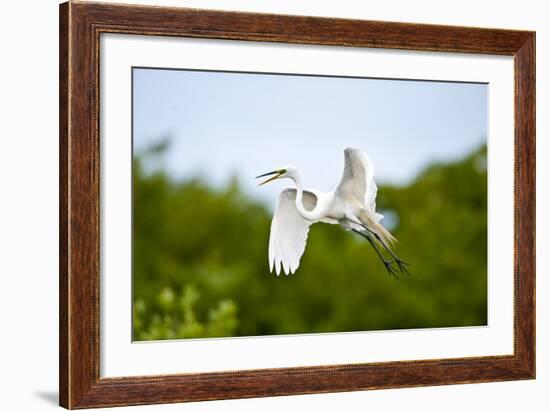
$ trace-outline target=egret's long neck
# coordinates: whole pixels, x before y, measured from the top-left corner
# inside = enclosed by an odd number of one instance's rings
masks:
[[[301,180],[299,175],[296,173],[291,177],[294,181],[296,186],[297,192],[295,203],[297,209],[303,217],[309,220],[314,220],[316,217],[314,211],[309,211],[304,208],[302,198],[303,200],[303,188]]]

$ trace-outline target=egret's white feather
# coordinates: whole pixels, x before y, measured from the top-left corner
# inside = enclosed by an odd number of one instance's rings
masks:
[[[297,192],[296,188],[286,188],[279,195],[275,212],[271,225],[269,244],[269,254],[270,272],[274,269],[278,276],[281,271],[281,266],[285,274],[294,273],[298,267],[302,256],[305,249],[309,228],[312,223],[304,218],[299,212],[295,204]],[[304,190],[303,195],[302,202],[305,208],[310,210],[315,208],[317,201],[316,195],[312,192]]]
[[[364,151],[356,148],[349,147],[344,150],[345,159],[343,175],[336,189],[336,194],[344,198],[355,198],[367,211],[371,213],[376,221],[380,221],[384,216],[376,212],[376,204],[377,186],[374,180],[374,176],[375,172],[373,163]]]

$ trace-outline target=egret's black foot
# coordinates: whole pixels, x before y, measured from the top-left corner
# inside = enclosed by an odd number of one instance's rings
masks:
[[[407,273],[405,274],[410,275],[409,271],[407,270],[406,266],[409,266],[410,264],[398,258],[397,258],[394,260],[397,265],[399,269],[402,273]]]
[[[386,270],[388,274],[388,275],[392,276],[397,279],[398,278],[396,269],[392,266],[393,261],[392,260],[386,261],[388,260],[383,260]]]

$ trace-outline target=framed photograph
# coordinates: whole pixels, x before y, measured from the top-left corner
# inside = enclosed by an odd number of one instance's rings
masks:
[[[60,404],[69,409],[528,379],[535,378],[535,32],[216,11],[178,8],[70,2],[60,5]]]

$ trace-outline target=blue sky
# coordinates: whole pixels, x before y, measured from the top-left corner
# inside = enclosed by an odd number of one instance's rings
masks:
[[[253,176],[290,164],[299,168],[305,187],[328,191],[339,182],[343,166],[343,149],[350,145],[365,150],[375,164],[377,182],[401,184],[409,182],[425,167],[433,161],[449,161],[463,156],[487,141],[487,85],[483,84],[327,77],[148,69],[135,68],[133,77],[134,107],[134,150],[139,151],[169,135],[173,141],[162,165],[174,178],[184,179],[200,175],[216,186],[224,185],[235,174],[248,194],[273,204],[277,194],[289,181],[277,182],[258,188]]]

